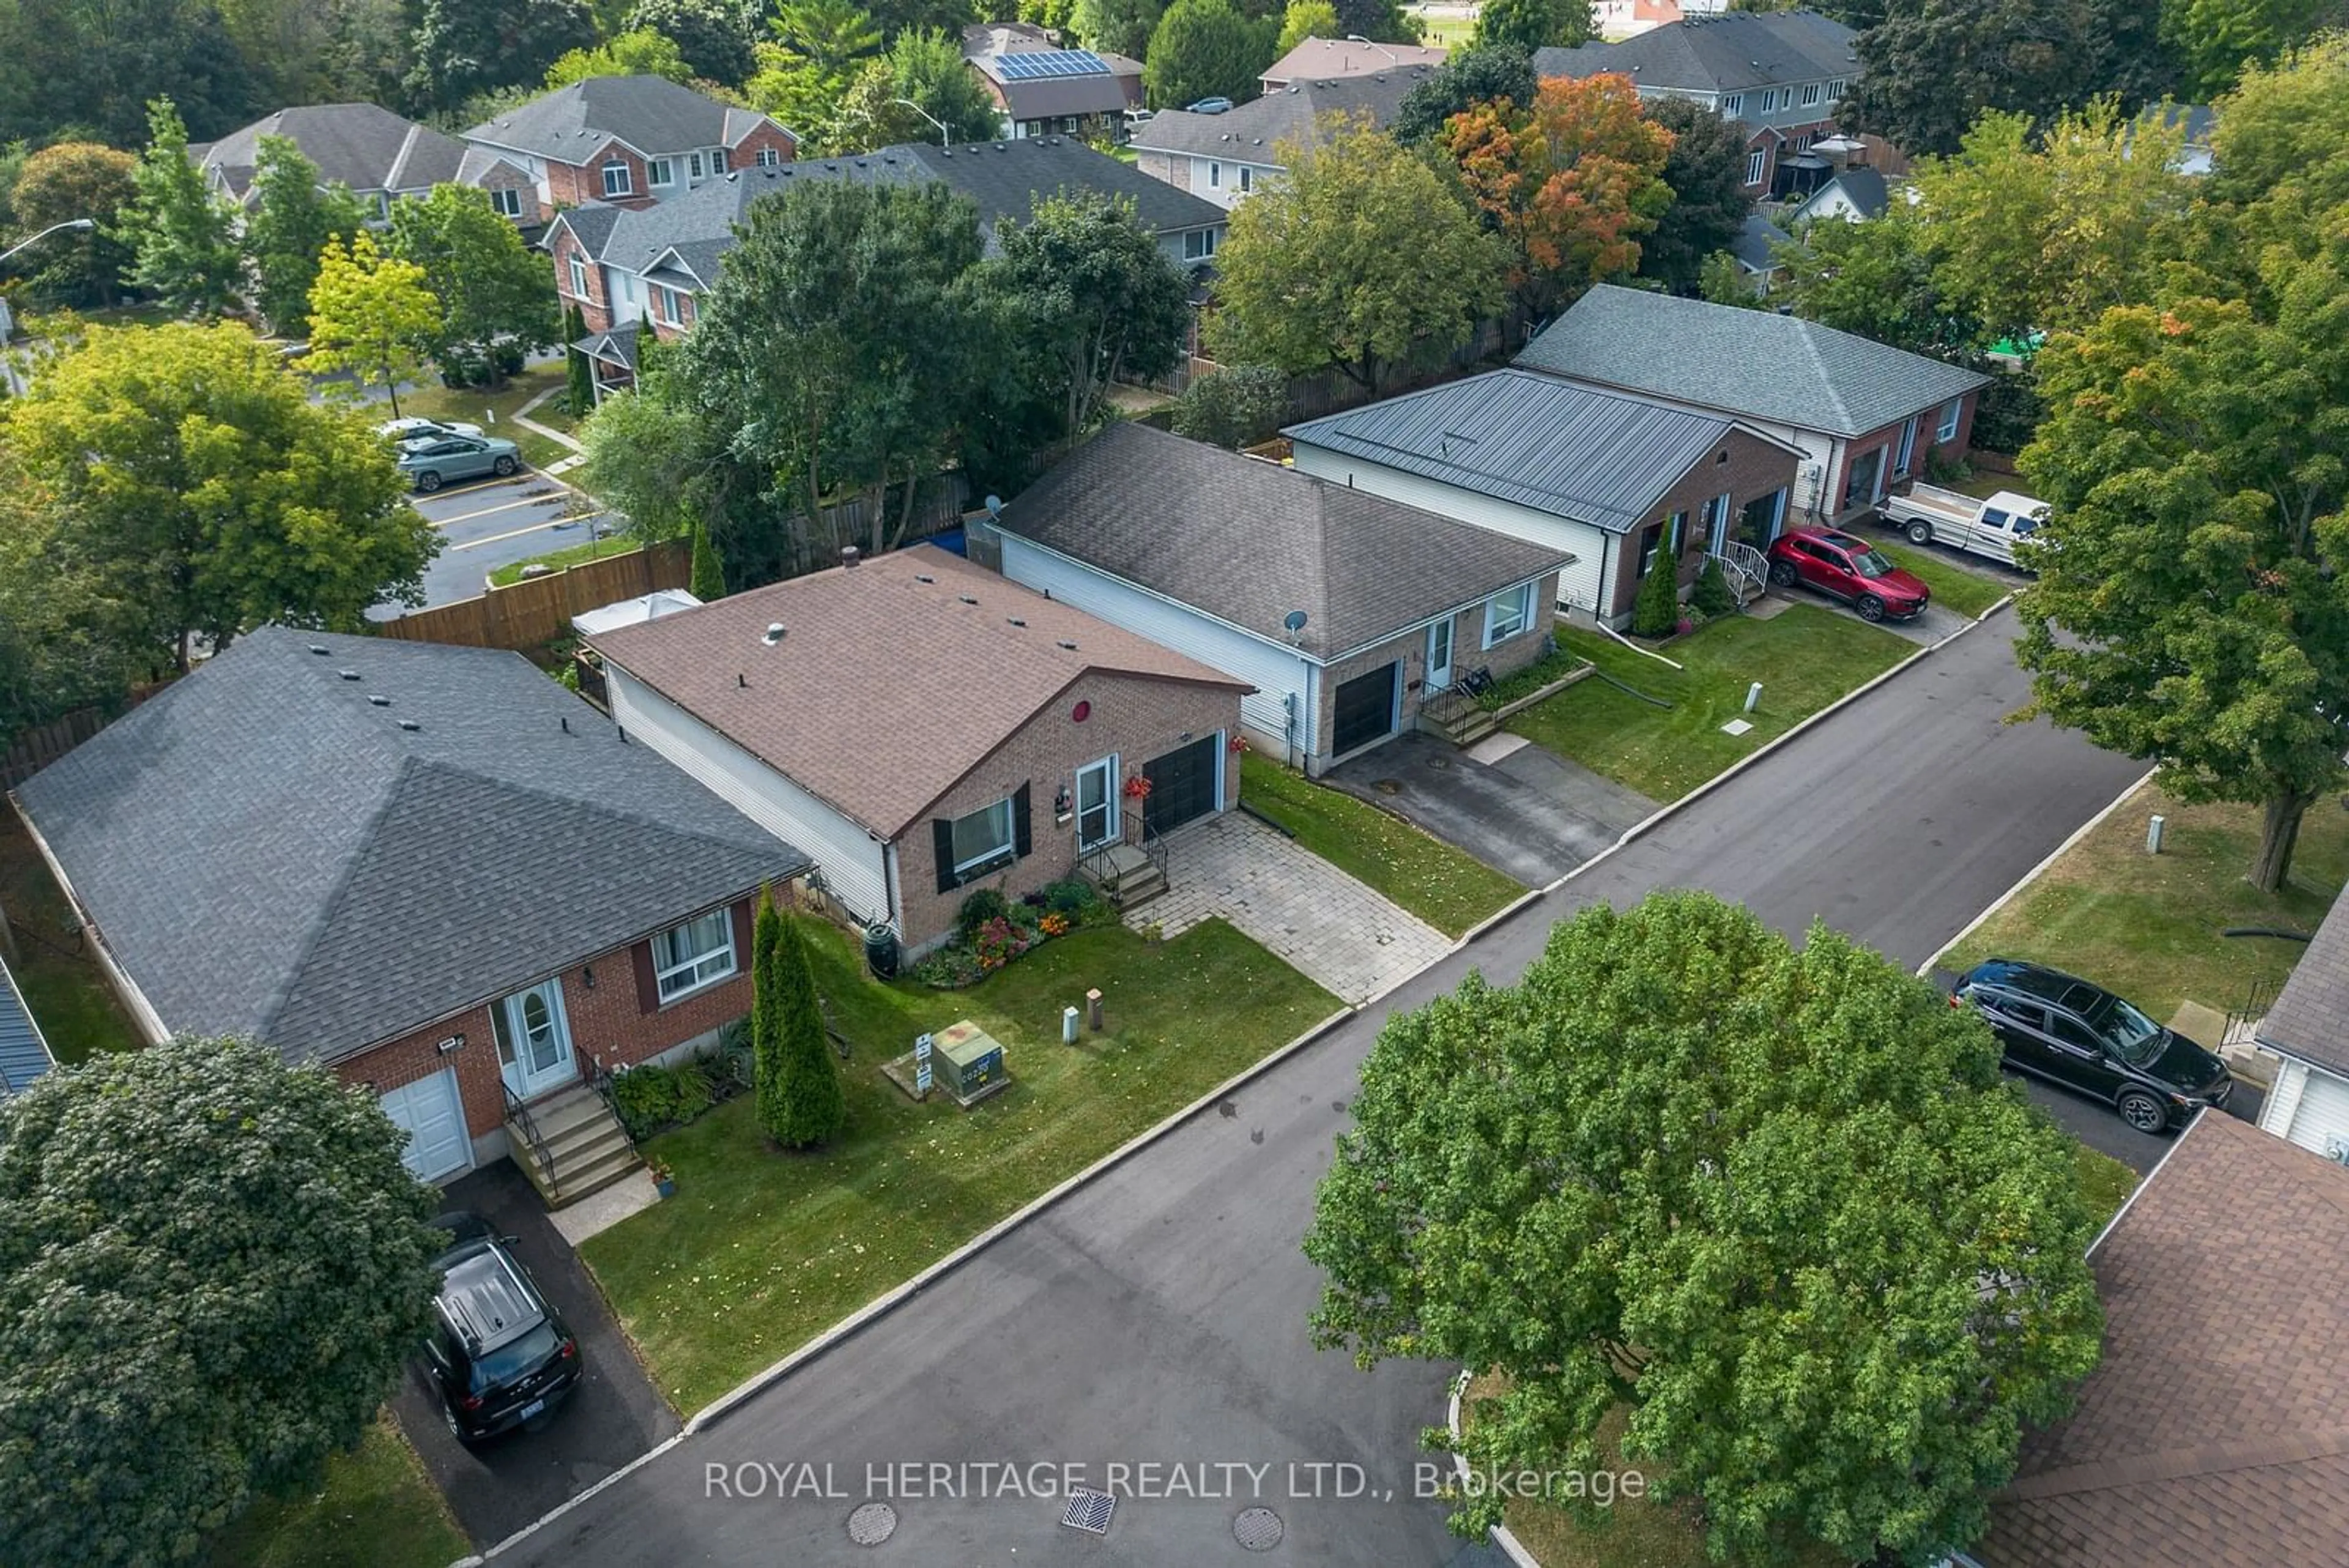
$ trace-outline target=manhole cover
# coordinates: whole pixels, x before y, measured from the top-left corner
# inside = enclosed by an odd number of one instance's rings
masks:
[[[880,1502],[867,1502],[854,1510],[848,1519],[848,1532],[853,1542],[862,1546],[877,1546],[891,1537],[898,1517],[891,1505]]]
[[[1284,1536],[1284,1525],[1278,1515],[1270,1509],[1259,1506],[1242,1511],[1234,1520],[1233,1532],[1237,1542],[1251,1552],[1267,1552],[1279,1543]]]
[[[1106,1536],[1115,1500],[1107,1493],[1085,1488],[1075,1488],[1071,1492],[1060,1521],[1064,1525],[1098,1535]]]
[[[1400,782],[1393,779],[1381,779],[1374,782],[1373,787],[1381,793],[1392,794],[1400,794],[1402,787]]]
[[[1427,764],[1432,769],[1440,771],[1448,769],[1452,764],[1448,758],[1441,756],[1432,756],[1427,759]]]

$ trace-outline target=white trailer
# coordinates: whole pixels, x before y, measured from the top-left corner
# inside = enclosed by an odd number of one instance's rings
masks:
[[[2016,565],[2016,544],[2029,537],[2044,521],[2046,504],[2019,493],[2002,491],[1984,500],[1920,483],[1907,495],[1889,495],[1880,506],[1886,519],[1918,545],[1937,543],[1982,555],[2009,566]]]

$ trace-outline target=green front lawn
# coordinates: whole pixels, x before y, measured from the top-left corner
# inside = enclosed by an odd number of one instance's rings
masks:
[[[1795,724],[1916,651],[1916,644],[1822,606],[1796,603],[1768,620],[1742,616],[1724,617],[1661,650],[1686,668],[1677,670],[1596,631],[1560,626],[1559,645],[1597,665],[1600,672],[1672,706],[1656,707],[1598,678],[1588,679],[1512,718],[1508,729],[1663,804],[1676,800]],[[1743,713],[1748,685],[1758,680],[1764,688],[1755,712]],[[1720,726],[1743,716],[1754,726],[1742,736],[1724,733]]]
[[[1242,757],[1242,798],[1247,807],[1289,829],[1298,843],[1448,935],[1457,937],[1526,891],[1513,879],[1373,805],[1316,783],[1251,751]]]
[[[16,956],[7,962],[25,1002],[57,1061],[77,1064],[102,1052],[136,1049],[143,1043],[90,954],[84,937],[69,934],[75,923],[69,907],[16,814],[0,805],[0,906],[15,932]]]
[[[646,1152],[674,1168],[678,1195],[588,1241],[581,1249],[665,1395],[683,1412],[696,1410],[1340,1008],[1337,1000],[1219,919],[1155,945],[1119,926],[1081,930],[1047,944],[964,992],[869,981],[851,940],[832,926],[804,919],[820,990],[855,1050],[844,1075],[851,1130],[837,1146],[814,1155],[770,1153],[754,1123],[752,1097],[740,1096],[697,1123],[647,1143]],[[1013,1085],[966,1112],[937,1093],[917,1106],[881,1075],[881,1064],[910,1051],[916,1034],[970,1017],[1003,1044]],[[1082,1003],[1087,988],[1103,991],[1109,1030],[1071,1048],[1058,1044],[1061,1008]]]
[[[477,388],[452,389],[433,384],[401,392],[398,401],[401,415],[480,424],[487,433],[515,441],[523,461],[539,469],[571,454],[571,449],[512,424],[513,416],[524,403],[543,391],[567,386],[566,369],[560,363],[530,367],[493,391]],[[531,417],[536,421],[553,424],[556,421],[541,420],[543,409]]]
[[[1869,541],[1898,566],[1923,580],[1930,591],[1933,602],[1970,618],[1977,618],[2009,592],[2007,587],[1958,564],[1950,553],[1931,547],[1917,547],[1878,539]]]
[[[415,1451],[387,1414],[379,1418],[354,1452],[329,1459],[322,1490],[307,1498],[258,1503],[217,1539],[208,1559],[219,1568],[442,1568],[471,1550]]]
[[[2349,813],[2330,794],[2310,808],[2301,828],[2288,886],[2277,896],[2258,892],[2247,879],[2261,836],[2261,808],[2220,804],[2189,806],[2150,786],[2098,826],[1940,961],[1959,972],[1991,956],[2029,959],[2080,974],[2128,998],[2158,1021],[2168,1022],[2187,999],[2223,1012],[2244,1002],[2254,986],[2272,991],[2289,973],[2305,948],[2287,940],[2220,937],[2224,927],[2274,927],[2313,932],[2349,875]],[[2166,817],[2165,846],[2158,857],[2144,852],[2148,816],[2157,812]]]
[[[488,576],[492,586],[504,587],[520,581],[526,567],[541,564],[554,571],[606,556],[626,554],[642,547],[640,540],[616,534],[601,539],[590,540],[523,561],[512,563],[494,568]]]

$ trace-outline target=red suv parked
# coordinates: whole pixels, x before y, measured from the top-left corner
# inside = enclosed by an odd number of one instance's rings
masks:
[[[1925,582],[1898,566],[1863,538],[1826,529],[1797,529],[1782,535],[1768,547],[1770,583],[1785,588],[1798,582],[1851,604],[1866,621],[1907,620],[1924,611],[1930,593]]]

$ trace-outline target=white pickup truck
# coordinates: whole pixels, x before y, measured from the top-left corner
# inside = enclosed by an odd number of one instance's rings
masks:
[[[1917,545],[1937,543],[1982,555],[2007,565],[2015,565],[2015,544],[2027,537],[2044,521],[2046,504],[2019,493],[2001,491],[1985,500],[1920,483],[1906,495],[1889,495],[1880,507],[1887,520]]]

